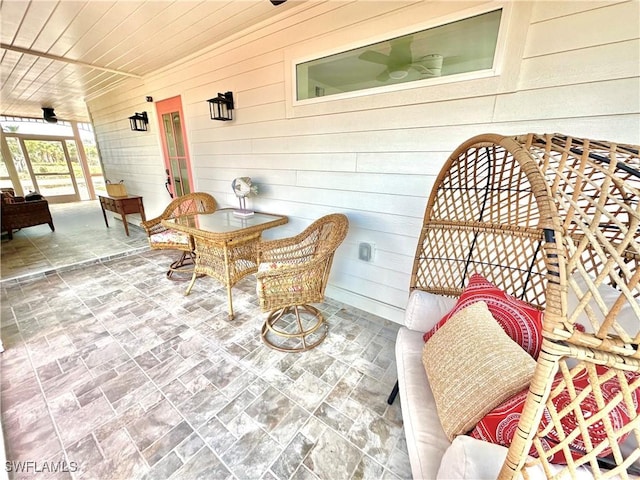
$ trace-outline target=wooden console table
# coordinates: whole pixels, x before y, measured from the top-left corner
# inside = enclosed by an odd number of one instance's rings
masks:
[[[106,226],[109,227],[106,212],[108,210],[120,214],[123,222],[126,235],[129,236],[128,224],[126,220],[126,214],[132,214],[139,213],[141,217],[142,221],[146,221],[145,213],[143,203],[143,198],[140,196],[131,195],[120,197],[114,197],[107,195],[99,195],[99,198],[102,211]]]

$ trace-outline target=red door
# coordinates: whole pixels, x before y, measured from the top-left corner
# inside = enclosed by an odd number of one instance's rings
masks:
[[[162,141],[165,169],[167,176],[166,187],[172,198],[181,196],[192,192],[193,180],[184,124],[181,100],[181,96],[171,98],[157,102],[156,107]]]

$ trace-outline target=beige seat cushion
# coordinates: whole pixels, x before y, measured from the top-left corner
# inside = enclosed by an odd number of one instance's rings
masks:
[[[456,298],[439,295],[416,289],[411,292],[405,311],[404,323],[405,327],[415,331],[426,332],[434,328],[438,321],[450,311],[456,304]]]
[[[439,419],[446,434],[451,441],[458,435],[467,433],[491,410],[505,400],[528,386],[533,376],[535,361],[515,342],[508,336],[492,316],[484,302],[477,302],[466,307],[455,314],[424,345],[422,361],[435,399]]]
[[[166,231],[159,233],[154,234],[149,237],[150,244],[181,244],[185,245],[185,246],[189,244],[189,235],[173,230],[166,230]]]
[[[507,448],[463,435],[456,437],[443,456],[437,476],[437,480],[493,480],[497,478],[507,453]],[[543,469],[540,465],[536,465],[532,468],[527,469],[528,478],[532,480],[546,480],[547,478]],[[590,480],[594,478],[589,469],[583,465],[576,469],[575,475],[577,480]],[[551,472],[558,474],[562,466],[550,465]]]
[[[442,457],[450,443],[442,428],[438,416],[434,398],[421,360],[424,344],[421,332],[402,327],[398,332],[396,343],[396,355],[400,403],[402,410],[402,417],[406,439],[406,444],[411,466],[411,472],[414,479],[435,479]]]

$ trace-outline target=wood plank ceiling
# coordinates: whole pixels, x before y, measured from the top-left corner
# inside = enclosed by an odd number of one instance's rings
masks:
[[[254,27],[296,6],[294,0],[275,7],[269,0],[126,0],[102,1],[0,0],[0,115],[42,118],[42,107],[53,107],[59,120],[90,121],[84,100],[103,94],[130,77],[142,78],[206,47],[217,44],[245,29]]]

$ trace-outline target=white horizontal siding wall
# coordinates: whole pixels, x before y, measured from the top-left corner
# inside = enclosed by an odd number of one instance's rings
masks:
[[[181,95],[196,189],[213,194],[221,205],[236,206],[230,183],[236,176],[251,176],[261,192],[249,202],[255,209],[289,215],[290,224],[265,232],[268,239],[297,233],[314,219],[331,212],[347,213],[351,224],[348,237],[336,256],[327,295],[401,323],[413,258],[425,206],[433,181],[450,152],[460,143],[475,134],[490,132],[506,134],[551,132],[640,144],[639,2],[513,2],[501,76],[421,87],[298,106],[291,102],[290,60],[300,55],[351,45],[354,38],[368,40],[413,24],[433,22],[484,4],[480,2],[305,2],[300,7],[220,44],[139,82],[129,82],[123,88],[89,102],[108,179],[125,179],[129,191],[143,195],[148,218],[159,213],[169,200],[164,187],[164,169],[154,105],[143,101],[148,94],[159,100]],[[210,121],[206,99],[228,90],[233,91],[237,109],[234,122]],[[127,117],[145,109],[150,114],[150,132],[130,132]],[[360,241],[375,244],[373,262],[365,263],[356,258]]]

